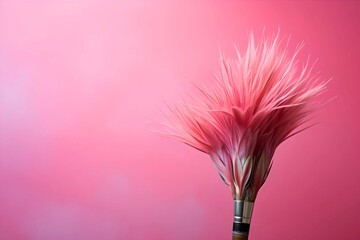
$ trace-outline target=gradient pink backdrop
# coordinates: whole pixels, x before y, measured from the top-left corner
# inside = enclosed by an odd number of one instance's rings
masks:
[[[232,217],[232,201],[230,192],[220,179],[209,157],[177,142],[158,137],[147,130],[146,121],[159,119],[157,113],[164,101],[175,102],[181,92],[186,90],[188,82],[208,79],[217,69],[219,45],[229,57],[233,54],[233,43],[237,44],[242,51],[246,45],[246,34],[252,29],[258,37],[264,27],[268,32],[277,31],[279,26],[283,34],[292,34],[292,44],[305,40],[304,56],[310,53],[313,59],[319,58],[316,68],[325,79],[334,78],[325,96],[338,97],[319,113],[316,119],[320,124],[282,144],[276,154],[273,169],[256,202],[251,232],[251,240],[359,239],[360,233],[360,150],[360,66],[360,1],[354,1],[176,1],[164,0],[124,1],[64,0],[35,1],[1,0],[0,5],[0,240],[92,240],[133,239],[208,240],[231,239]]]

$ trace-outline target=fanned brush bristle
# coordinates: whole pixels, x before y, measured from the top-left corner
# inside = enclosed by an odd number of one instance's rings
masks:
[[[272,157],[278,145],[291,136],[298,132],[293,132],[301,125],[307,121],[309,115],[318,104],[314,99],[325,89],[326,83],[319,80],[316,74],[312,74],[312,69],[307,63],[299,70],[296,58],[302,44],[298,46],[293,54],[289,55],[286,44],[285,48],[281,49],[282,44],[277,33],[269,38],[263,38],[257,46],[251,33],[246,53],[242,57],[236,49],[237,59],[227,59],[221,54],[220,60],[221,70],[212,83],[203,84],[191,97],[195,100],[190,104],[184,104],[171,108],[167,116],[169,121],[163,125],[157,132],[177,139],[203,152],[209,154],[224,182],[231,187],[234,199],[254,201],[259,190],[266,179],[272,164]]]

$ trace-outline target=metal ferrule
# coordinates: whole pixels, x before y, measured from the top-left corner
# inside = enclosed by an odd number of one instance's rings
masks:
[[[251,217],[252,215],[254,203],[252,202],[243,201],[239,200],[235,200],[234,203],[234,214],[233,231],[233,235],[243,235],[247,236],[249,234]]]
[[[250,224],[252,214],[253,210],[254,202],[250,202],[238,200],[235,200],[234,203],[234,222],[241,223],[245,223]]]

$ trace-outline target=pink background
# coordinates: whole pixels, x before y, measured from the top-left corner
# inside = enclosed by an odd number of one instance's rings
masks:
[[[177,100],[180,92],[185,92],[189,82],[208,79],[217,69],[218,45],[231,57],[235,42],[242,51],[246,45],[246,34],[252,29],[258,37],[264,28],[269,32],[276,31],[280,27],[282,35],[292,34],[292,44],[304,40],[306,44],[303,55],[311,54],[313,60],[319,58],[316,68],[325,79],[333,78],[325,97],[338,97],[319,112],[315,121],[320,124],[282,144],[276,153],[273,169],[256,202],[251,231],[251,240],[359,239],[360,233],[360,150],[360,78],[360,1],[200,1],[140,0],[133,1],[56,0],[42,1],[1,0],[0,5],[0,240],[92,240],[133,239],[208,240],[231,239],[232,217],[232,201],[230,192],[220,179],[209,157],[177,142],[162,138],[148,132],[146,121],[159,119],[158,110],[162,108],[164,100],[171,103]]]

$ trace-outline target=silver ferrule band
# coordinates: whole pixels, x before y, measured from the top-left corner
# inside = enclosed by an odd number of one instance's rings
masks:
[[[250,224],[252,214],[254,205],[254,202],[250,202],[238,200],[235,200],[234,203],[234,223],[243,223]]]

